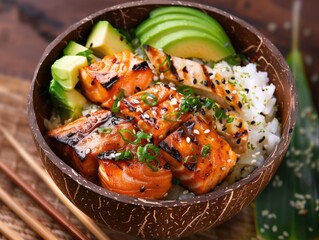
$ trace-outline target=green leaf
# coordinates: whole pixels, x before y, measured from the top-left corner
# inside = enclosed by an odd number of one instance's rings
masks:
[[[269,240],[278,239],[303,239],[310,240],[319,239],[319,127],[318,114],[311,99],[311,95],[302,60],[301,52],[294,48],[287,58],[287,61],[294,75],[296,83],[299,99],[298,114],[295,128],[290,146],[288,151],[274,178],[267,187],[256,200],[256,222],[257,232],[260,238]]]

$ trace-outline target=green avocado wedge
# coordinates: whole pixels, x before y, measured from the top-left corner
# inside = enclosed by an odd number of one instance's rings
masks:
[[[152,45],[153,47],[162,49],[167,53],[173,56],[176,56],[184,58],[200,58],[206,61],[213,61],[215,62],[235,54],[234,48],[230,45],[224,45],[219,42],[218,39],[214,38],[209,35],[196,30],[183,30],[169,34],[168,34],[158,41]]]
[[[181,6],[169,6],[167,7],[161,7],[151,11],[150,14],[150,18],[152,18],[163,15],[174,14],[185,14],[187,15],[196,17],[208,22],[208,23],[220,25],[220,24],[206,13],[200,10],[193,8]]]
[[[135,31],[135,35],[139,38],[143,35],[155,28],[156,26],[164,23],[168,23],[172,21],[179,20],[184,20],[192,22],[197,24],[201,24],[204,28],[204,26],[208,29],[212,31],[215,31],[222,40],[228,40],[228,38],[220,24],[216,21],[209,21],[209,22],[204,19],[191,15],[183,13],[170,13],[168,14],[156,16],[152,18],[149,18],[144,21],[139,25],[137,27]]]
[[[172,20],[157,24],[151,29],[140,36],[140,40],[141,44],[147,44],[151,45],[158,41],[164,36],[177,31],[186,30],[197,30],[209,35],[214,38],[218,39],[218,40],[221,44],[225,44],[230,43],[230,40],[226,37],[228,36],[224,37],[221,33],[220,29],[213,28],[208,25],[201,22],[192,21],[187,19],[184,19],[180,20]]]

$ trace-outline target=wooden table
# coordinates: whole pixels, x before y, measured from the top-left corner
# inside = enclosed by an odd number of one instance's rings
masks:
[[[67,27],[91,13],[103,8],[127,1],[103,0],[71,0],[67,1],[57,0],[53,1],[33,0],[22,0],[18,1],[8,0],[1,0],[0,5],[0,57],[1,61],[0,68],[0,111],[5,115],[6,106],[10,106],[12,117],[17,116],[11,124],[8,118],[1,117],[0,121],[6,121],[8,128],[27,146],[32,143],[31,137],[26,120],[25,99],[35,68],[46,46],[59,34],[64,31]],[[291,43],[291,6],[292,0],[283,0],[279,1],[271,0],[265,1],[243,0],[197,0],[193,2],[204,3],[227,11],[247,21],[258,29],[275,44],[284,55],[288,53]],[[308,0],[304,2],[302,13],[300,48],[304,54],[305,65],[308,77],[316,104],[319,110],[319,100],[318,96],[319,84],[319,29],[316,25],[319,21],[319,15],[316,10],[319,6],[319,1],[313,0]],[[254,231],[251,209],[246,209],[230,221],[212,231],[184,239],[224,239],[251,238],[249,234],[238,236],[243,229],[235,229],[244,227],[250,233]],[[25,165],[19,163],[19,158],[10,151],[8,143],[0,152],[0,158],[6,157],[7,161],[15,161],[11,165],[32,184],[45,192],[45,186],[37,181],[30,170],[26,169]],[[57,226],[40,213],[36,211],[36,207],[29,207],[42,219],[46,219],[46,224],[59,233],[62,239],[69,239]],[[71,221],[79,224],[51,194],[47,196],[61,210],[66,212]],[[23,235],[27,239],[33,239],[32,231],[25,229]],[[114,233],[110,232],[113,239],[128,239]],[[37,156],[34,146],[27,149],[32,155]],[[24,228],[23,224],[17,219],[11,223]],[[2,184],[7,184],[7,189],[15,188],[12,184],[2,180]],[[225,236],[225,232],[229,231],[229,225],[234,225],[233,232]],[[18,190],[13,190],[17,199],[21,194]],[[2,207],[0,202],[0,214],[7,213]],[[25,197],[18,199],[24,203],[28,202]],[[1,146],[5,142],[0,138]],[[11,220],[15,217],[8,214]],[[16,116],[14,111],[19,112]],[[242,219],[246,220],[239,224]]]

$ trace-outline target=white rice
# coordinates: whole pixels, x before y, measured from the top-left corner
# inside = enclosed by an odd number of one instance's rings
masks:
[[[243,154],[239,155],[239,159],[228,179],[228,183],[233,182],[248,175],[251,171],[262,163],[264,159],[274,148],[280,139],[280,131],[281,127],[279,122],[275,115],[277,111],[276,100],[274,95],[275,87],[269,80],[267,72],[257,71],[256,64],[251,63],[244,67],[238,66],[230,66],[227,62],[223,61],[214,65],[214,71],[218,72],[221,75],[228,81],[232,82],[235,86],[236,91],[239,93],[240,100],[242,104],[242,111],[241,118],[248,122],[249,130],[248,128],[249,134],[247,147],[247,151]]]

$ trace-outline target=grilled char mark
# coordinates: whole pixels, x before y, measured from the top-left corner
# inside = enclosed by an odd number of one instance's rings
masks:
[[[131,104],[131,102],[126,99],[123,99],[122,102],[129,110],[131,112],[136,112],[136,108]]]
[[[82,117],[69,124],[59,127],[48,132],[48,134],[51,138],[55,138],[59,142],[67,145],[71,147],[75,145],[94,130],[97,127],[104,123],[104,122],[115,114],[105,110],[101,110]]]
[[[142,62],[138,64],[135,64],[132,68],[133,71],[138,71],[147,70],[149,67],[147,62],[145,61]]]
[[[119,125],[121,123],[130,122],[126,120],[118,117],[116,117],[113,113],[106,119],[104,119],[104,123],[101,125],[100,126],[104,128],[111,128],[111,129],[115,126]],[[78,148],[77,145],[74,146],[76,154],[81,161],[84,161],[87,157],[87,156],[91,154],[91,150],[86,150],[91,148],[84,149],[86,148]],[[86,137],[90,138],[90,134],[88,135],[82,139],[80,140],[85,141],[86,139]],[[94,132],[93,130],[91,134],[95,134],[95,130]]]
[[[169,147],[169,145],[164,141],[162,141],[159,145],[160,148],[170,155],[179,162],[180,162],[182,161],[182,157],[178,150],[177,149],[173,147]]]
[[[169,57],[171,62],[171,64],[169,65],[171,73],[174,75],[177,80],[180,80],[180,78],[175,66],[174,63],[173,58],[172,60],[168,54],[167,57]]]
[[[103,86],[104,87],[108,90],[117,82],[121,79],[120,78],[119,76],[115,76],[111,78],[108,82],[100,84]]]

